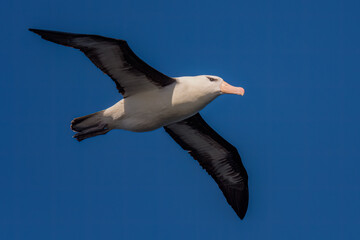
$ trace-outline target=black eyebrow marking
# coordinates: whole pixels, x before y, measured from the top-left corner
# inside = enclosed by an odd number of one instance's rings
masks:
[[[216,78],[208,77],[207,78],[211,81],[217,81],[217,79]]]

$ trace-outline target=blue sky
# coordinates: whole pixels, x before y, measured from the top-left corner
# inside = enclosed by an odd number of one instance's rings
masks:
[[[299,239],[359,239],[360,211],[360,124],[360,67],[359,1],[176,1],[76,1],[14,0],[4,2],[0,8],[1,48],[0,96],[2,136],[0,142],[0,239],[12,240],[25,239]],[[113,82],[99,70],[80,52],[45,41],[27,30],[28,27],[83,33],[90,33],[125,39],[136,53],[150,65],[170,76],[209,74],[218,75],[231,84],[245,87],[245,97],[221,96],[202,111],[202,115],[212,127],[238,148],[249,175],[250,200],[248,212],[244,221],[240,221],[226,202],[220,190],[204,170],[161,129],[152,132],[139,134],[119,130],[79,143],[73,139],[69,126],[72,119],[109,107],[120,99]]]

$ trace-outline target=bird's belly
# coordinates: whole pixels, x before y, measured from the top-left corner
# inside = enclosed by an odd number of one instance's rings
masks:
[[[169,104],[158,104],[154,103],[152,104],[145,104],[140,107],[136,107],[132,106],[128,109],[125,107],[124,115],[117,121],[116,128],[120,128],[126,130],[137,132],[151,131],[156,129],[170,124],[176,122],[183,120],[195,114],[202,109],[206,105],[200,106],[195,104],[187,103],[173,105]]]
[[[150,131],[185,119],[195,114],[207,105],[216,96],[205,96],[205,97],[193,95],[182,95],[185,91],[178,90],[177,93],[169,88],[166,88],[162,90],[153,92],[147,92],[132,96],[122,100],[122,112],[121,117],[114,121],[114,128],[118,128],[131,131],[139,132]]]
[[[151,131],[156,129],[187,118],[195,114],[200,110],[195,109],[191,109],[187,108],[185,111],[183,108],[172,107],[165,109],[147,109],[143,111],[132,111],[131,114],[125,114],[120,123],[122,129],[137,132],[142,132]]]

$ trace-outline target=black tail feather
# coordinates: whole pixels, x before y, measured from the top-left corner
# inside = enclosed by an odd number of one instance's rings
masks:
[[[80,132],[76,133],[73,137],[77,139],[79,142],[85,139],[96,136],[105,134],[111,130],[107,127],[107,124],[100,124],[98,125],[91,126],[88,128],[82,129]]]
[[[92,114],[77,118],[73,119],[71,122],[71,129],[76,132],[77,132],[73,137],[77,139],[79,141],[81,141],[87,138],[93,137],[99,135],[105,134],[111,130],[108,126],[107,121],[106,123],[106,118],[103,117],[103,111],[101,111]]]
[[[80,124],[85,122],[84,121],[91,118],[92,117],[99,115],[98,111],[97,113],[95,113],[80,117],[76,118],[71,121],[71,126],[70,126],[73,131],[79,132],[88,128],[93,127],[99,124],[97,123],[99,122],[92,122],[93,124],[89,126],[89,124]],[[82,125],[84,126],[81,126]]]

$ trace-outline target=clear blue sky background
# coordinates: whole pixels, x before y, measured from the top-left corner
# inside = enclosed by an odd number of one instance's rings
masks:
[[[31,239],[87,239],[359,239],[360,233],[360,133],[360,66],[359,1],[320,1],[316,0],[292,1],[133,1],[12,0],[3,2],[0,11],[1,39],[0,100],[1,104],[0,177],[0,240]],[[86,57],[76,50],[47,42],[27,30],[28,27],[84,33],[90,33],[125,39],[139,56],[151,65],[170,76],[209,74],[218,75],[233,85],[243,86],[246,90],[245,97],[221,96],[201,112],[204,118],[223,136],[238,148],[249,174],[250,204],[244,221],[239,220],[214,182],[196,162],[174,142],[162,129],[147,133],[139,134],[119,130],[79,143],[73,139],[69,127],[71,119],[109,107],[121,98],[112,81],[93,65]]]

